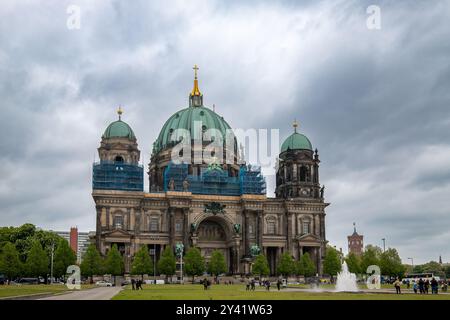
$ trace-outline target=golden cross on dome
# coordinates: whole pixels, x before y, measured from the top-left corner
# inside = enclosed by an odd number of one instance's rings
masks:
[[[123,111],[120,104],[119,107],[117,111],[117,113],[119,116],[119,120],[121,120],[121,116],[123,113]]]
[[[197,72],[199,69],[199,67],[195,64],[193,68],[195,77],[196,80],[197,78]]]
[[[296,119],[295,119],[292,125],[294,127],[294,131],[297,132],[297,128],[299,127],[299,124]]]

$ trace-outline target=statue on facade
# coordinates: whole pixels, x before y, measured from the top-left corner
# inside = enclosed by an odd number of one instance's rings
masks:
[[[183,190],[184,192],[188,192],[189,187],[189,183],[187,179],[186,178],[183,182]]]
[[[241,225],[239,224],[235,224],[233,225],[235,233],[237,234],[241,233],[240,232]]]
[[[180,242],[176,244],[175,248],[176,256],[180,258],[183,254],[184,249],[184,245]]]
[[[197,224],[195,223],[191,223],[191,232],[194,233],[195,232],[197,228]]]
[[[324,193],[325,185],[323,185],[320,190],[320,197],[323,198],[324,198]]]
[[[175,189],[175,183],[173,178],[171,178],[169,182],[168,187],[170,191],[174,191]]]
[[[256,244],[251,246],[250,251],[251,255],[254,257],[260,254],[261,250],[259,246]]]

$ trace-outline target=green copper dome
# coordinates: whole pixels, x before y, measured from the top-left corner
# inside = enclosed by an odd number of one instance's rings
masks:
[[[120,120],[113,122],[108,126],[103,135],[103,138],[122,138],[135,139],[135,136],[133,131],[129,125],[121,120]]]
[[[203,106],[196,106],[194,107],[189,107],[181,110],[172,115],[166,122],[162,128],[158,137],[154,144],[154,152],[158,152],[162,149],[173,144],[181,139],[183,133],[175,131],[177,129],[184,129],[190,131],[191,139],[193,139],[196,135],[195,128],[198,128],[198,134],[201,134],[201,130],[216,129],[221,133],[224,142],[226,138],[226,131],[231,128],[227,122],[219,115],[210,109]],[[210,132],[213,137],[215,132]]]
[[[295,132],[289,136],[282,144],[280,153],[287,151],[289,149],[294,150],[298,150],[302,149],[311,150],[312,152],[312,145],[308,138],[305,135]]]

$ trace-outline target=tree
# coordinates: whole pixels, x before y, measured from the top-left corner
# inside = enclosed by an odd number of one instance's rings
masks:
[[[435,275],[439,276],[443,276],[444,275],[444,271],[442,265],[435,261],[431,261],[427,263],[423,265],[422,265],[424,274],[425,273],[432,273]]]
[[[160,274],[164,274],[166,277],[166,279],[170,276],[174,275],[176,270],[176,259],[172,250],[170,246],[167,246],[164,250],[159,261],[158,262],[158,270]]]
[[[192,281],[194,284],[195,276],[199,276],[203,274],[205,271],[205,263],[204,259],[201,255],[201,253],[199,249],[195,247],[191,247],[186,253],[183,260],[184,260],[184,270],[188,276],[192,276]]]
[[[316,273],[316,268],[314,262],[312,261],[308,252],[304,253],[297,262],[296,265],[295,273],[298,275],[302,275],[306,277],[310,277],[315,275]]]
[[[152,273],[153,269],[153,262],[150,257],[147,246],[143,245],[138,251],[135,256],[133,261],[132,268],[132,274],[139,275],[141,275],[143,281],[143,278],[144,274],[148,274]]]
[[[414,265],[413,272],[414,273],[424,273],[424,269],[423,265],[416,265],[415,267]]]
[[[285,252],[286,253],[283,253],[277,267],[277,272],[283,276],[286,277],[294,273],[295,269],[294,261],[292,257],[289,253]]]
[[[49,259],[46,252],[39,241],[35,240],[32,245],[27,257],[25,268],[26,273],[30,276],[37,277],[41,276],[46,277],[48,273]]]
[[[367,245],[362,255],[360,267],[361,267],[361,273],[366,273],[367,269],[370,265],[379,265],[380,258],[382,250],[378,247],[377,246]]]
[[[382,275],[385,275],[399,277],[403,276],[405,269],[398,254],[397,250],[393,248],[389,248],[389,249],[382,253],[380,257],[380,267]]]
[[[221,251],[215,249],[212,253],[211,258],[208,265],[208,272],[213,275],[214,275],[216,279],[217,281],[218,276],[223,273],[226,272],[226,264],[225,259]]]
[[[323,267],[324,273],[330,275],[332,280],[334,278],[333,277],[337,275],[337,273],[341,271],[341,263],[340,259],[339,254],[336,249],[335,249],[331,247],[327,247],[327,248],[324,260]]]
[[[3,246],[6,242],[10,242],[15,245],[17,251],[19,255],[21,262],[25,263],[34,241],[39,241],[44,249],[47,253],[47,256],[50,256],[51,252],[52,244],[58,244],[60,240],[63,240],[63,238],[55,233],[56,232],[41,230],[36,230],[36,227],[32,224],[27,223],[19,227],[0,227],[0,251]]]
[[[255,274],[259,275],[260,279],[263,276],[268,276],[270,272],[269,264],[268,263],[267,259],[263,254],[259,254],[255,259],[255,260],[252,266],[252,273]]]
[[[68,241],[64,239],[61,239],[58,244],[54,253],[54,273],[55,277],[61,277],[65,278],[65,277],[67,271],[67,267],[76,263],[76,255],[70,247]]]
[[[2,248],[2,252],[0,256],[0,272],[2,273],[10,280],[19,275],[22,267],[19,257],[18,253],[14,245],[10,242],[6,242]]]
[[[358,274],[362,273],[361,266],[361,260],[359,256],[352,252],[351,251],[345,259],[346,263],[347,263],[348,269],[351,273]]]
[[[82,276],[90,277],[90,282],[93,283],[93,281],[92,277],[101,273],[102,269],[102,259],[99,252],[94,244],[90,244],[87,249],[84,255],[80,266]]]
[[[106,272],[114,277],[114,284],[116,281],[116,276],[118,275],[122,275],[124,271],[124,262],[116,244],[113,244],[107,255],[105,262],[105,264]]]
[[[450,278],[450,265],[448,265],[444,267],[444,270],[446,278]]]

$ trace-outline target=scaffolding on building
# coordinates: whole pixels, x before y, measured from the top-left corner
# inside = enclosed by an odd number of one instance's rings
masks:
[[[101,162],[94,162],[93,167],[93,175],[92,185],[93,189],[113,190],[134,191],[143,191],[144,186],[143,179],[143,166],[136,164],[129,164],[121,162],[99,161]]]
[[[187,164],[175,164],[171,162],[165,169],[164,174],[164,191],[188,191],[194,194],[227,195],[258,194],[266,194],[266,182],[259,167],[246,166],[242,166],[239,171],[239,175],[236,177],[229,176],[228,172],[217,166],[212,168],[202,168],[200,175],[188,175],[189,168]]]

